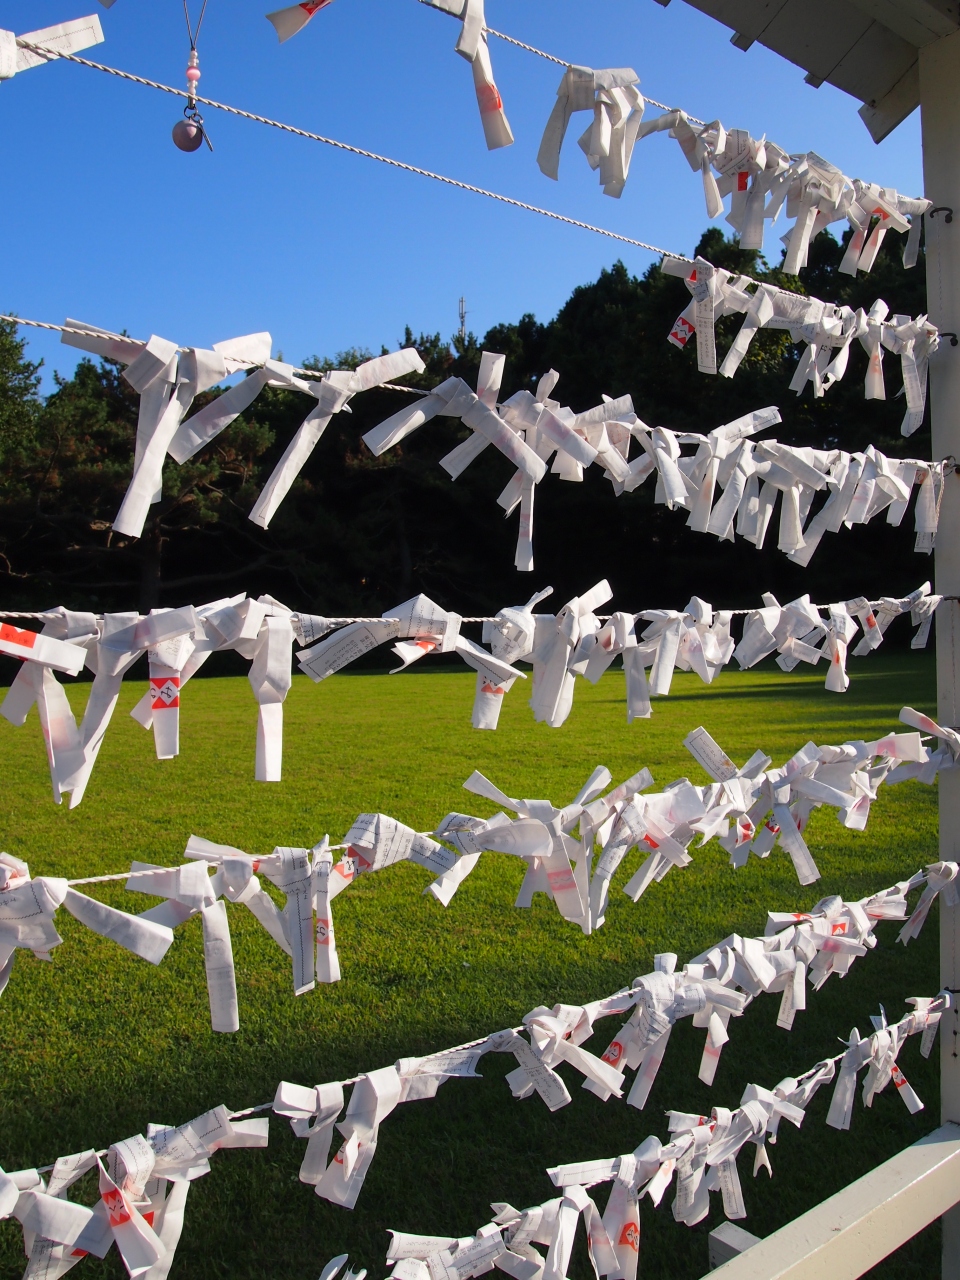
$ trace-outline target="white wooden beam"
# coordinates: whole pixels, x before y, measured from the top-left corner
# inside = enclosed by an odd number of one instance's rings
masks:
[[[960,1125],[946,1124],[719,1268],[709,1273],[711,1280],[843,1280],[855,1280],[960,1200]]]
[[[960,332],[960,157],[956,146],[960,121],[960,32],[922,48],[919,54],[924,193],[937,206],[955,211],[949,223],[944,212],[925,215],[928,307],[931,319],[943,331]],[[960,350],[944,341],[929,371],[933,458],[960,457]],[[938,717],[948,726],[960,725],[960,604],[947,598],[937,616]],[[951,469],[946,473],[935,555],[936,591],[947,596],[960,596],[960,480]],[[960,1124],[960,1059],[958,1055],[958,1021],[956,1008],[943,1015],[940,1030],[941,1076],[941,1120]],[[960,860],[960,770],[947,770],[939,779],[940,857],[947,860]],[[948,989],[960,989],[960,909],[940,903],[941,985]],[[944,1217],[942,1272],[943,1280],[960,1280],[960,1209],[955,1208]]]
[[[939,7],[926,0],[850,0],[856,7],[911,44],[919,48],[957,30],[960,25],[955,10],[951,14],[949,6]]]

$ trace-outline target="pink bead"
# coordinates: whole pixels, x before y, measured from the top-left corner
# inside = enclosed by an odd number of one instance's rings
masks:
[[[186,70],[186,78],[191,81],[196,82],[201,78],[201,71],[197,68],[191,67]]]

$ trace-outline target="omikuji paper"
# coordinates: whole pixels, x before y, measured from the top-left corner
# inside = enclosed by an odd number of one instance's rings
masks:
[[[28,46],[37,46],[53,55],[77,53],[81,50],[102,42],[104,38],[99,20],[96,14],[25,33],[18,37],[11,31],[0,31],[0,80],[10,79],[18,72],[56,60],[55,56],[48,56]]]

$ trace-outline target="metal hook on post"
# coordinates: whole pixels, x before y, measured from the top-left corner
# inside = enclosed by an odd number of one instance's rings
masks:
[[[937,206],[932,208],[928,212],[928,216],[933,217],[939,213],[944,213],[944,222],[948,224],[953,222],[953,209],[948,206]]]

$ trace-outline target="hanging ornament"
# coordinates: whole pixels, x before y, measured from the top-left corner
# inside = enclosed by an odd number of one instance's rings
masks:
[[[172,131],[172,137],[176,147],[185,152],[197,151],[205,141],[211,152],[213,147],[205,131],[202,117],[197,106],[197,88],[201,75],[196,44],[206,7],[206,0],[204,0],[196,29],[191,28],[187,0],[184,0],[184,11],[191,48],[186,71],[187,89],[187,105],[184,109],[184,118],[175,125]]]

